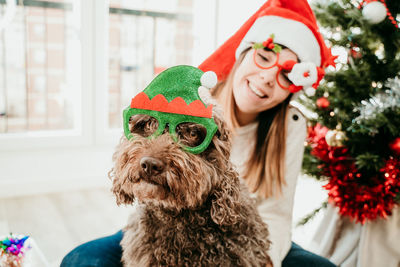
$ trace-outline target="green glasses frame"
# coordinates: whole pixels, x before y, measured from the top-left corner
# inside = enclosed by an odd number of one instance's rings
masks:
[[[146,138],[150,139],[155,138],[163,134],[164,131],[167,124],[169,125],[169,132],[172,138],[175,142],[179,144],[179,140],[176,133],[176,128],[179,124],[188,122],[197,123],[203,125],[207,129],[207,133],[205,138],[203,142],[199,145],[195,147],[191,147],[180,144],[185,151],[195,154],[198,154],[204,151],[210,144],[212,139],[218,128],[213,118],[197,117],[188,115],[169,113],[151,110],[139,109],[128,107],[123,111],[124,127],[124,132],[127,139],[130,140],[134,135],[130,132],[129,127],[129,120],[131,116],[140,114],[147,115],[155,118],[158,122],[158,127],[156,131],[151,135]]]

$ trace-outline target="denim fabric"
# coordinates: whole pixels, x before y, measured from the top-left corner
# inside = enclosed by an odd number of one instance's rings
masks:
[[[83,244],[77,247],[67,254],[64,258],[60,266],[61,267],[122,267],[121,256],[122,258],[122,249],[120,245],[123,235],[122,231],[118,231],[116,234],[91,241]]]
[[[292,246],[282,263],[282,267],[333,267],[337,266],[335,265],[328,260],[327,259],[305,250],[298,245],[296,243],[292,242]]]
[[[107,237],[101,238],[82,244],[67,254],[63,260],[60,267],[122,267],[121,259],[122,253],[122,249],[119,243],[122,239],[122,231],[120,231],[115,234]],[[295,243],[292,243],[292,247],[282,263],[282,267],[334,267],[336,266],[326,259],[303,249]]]

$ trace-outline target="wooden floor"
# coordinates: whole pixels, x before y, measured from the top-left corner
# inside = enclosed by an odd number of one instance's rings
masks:
[[[43,254],[50,266],[59,266],[62,258],[65,254],[73,248],[82,243],[99,237],[111,234],[121,229],[126,222],[129,212],[129,208],[122,206],[118,207],[109,189],[101,188],[97,189],[40,195],[15,198],[0,199],[0,235],[4,235],[10,232],[17,234],[29,234],[34,240],[37,246]]]
[[[130,211],[129,207],[117,206],[109,188],[97,188],[97,189],[19,197],[0,199],[0,236],[10,233],[30,235],[34,240],[37,247],[51,267],[59,266],[62,259],[71,249],[84,242],[103,236],[112,234],[119,230],[125,225]],[[319,205],[326,198],[326,193],[321,190],[320,185],[311,179],[301,178],[298,184],[295,199],[294,214],[294,224],[301,218]],[[306,248],[318,221],[314,221],[303,227],[293,228],[293,240]],[[35,264],[31,267],[44,267],[43,264]]]

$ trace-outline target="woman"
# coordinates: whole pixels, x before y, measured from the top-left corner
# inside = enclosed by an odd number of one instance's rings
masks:
[[[278,1],[272,0],[265,4],[227,41],[199,67],[202,71],[212,70],[216,72],[221,82],[212,92],[223,106],[226,118],[236,134],[234,140],[231,159],[239,167],[239,172],[257,199],[260,215],[269,226],[272,244],[270,252],[274,265],[293,266],[312,266],[333,266],[328,261],[298,248],[295,244],[291,245],[291,232],[293,201],[297,179],[301,166],[306,134],[306,120],[298,110],[290,105],[290,101],[306,90],[314,91],[323,76],[323,69],[333,58],[319,33],[313,13],[306,1]]]
[[[306,131],[306,122],[304,116],[295,108],[290,105],[290,101],[304,90],[315,89],[323,75],[323,69],[331,59],[331,55],[318,31],[315,18],[306,0],[271,0],[266,3],[224,44],[199,67],[204,71],[212,70],[216,72],[221,82],[214,88],[213,93],[224,109],[227,121],[235,132],[231,157],[241,176],[249,187],[257,201],[260,214],[269,227],[272,244],[270,254],[274,266],[335,266],[327,260],[306,251],[291,242],[292,208],[297,177],[301,167]],[[86,243],[68,254],[61,266],[110,266],[120,266],[121,250],[119,243],[123,234],[119,232],[112,236]]]

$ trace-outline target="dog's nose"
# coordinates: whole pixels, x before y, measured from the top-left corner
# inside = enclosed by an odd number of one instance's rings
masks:
[[[146,174],[150,175],[159,174],[163,171],[165,166],[163,162],[160,160],[152,157],[144,156],[146,157],[141,158],[140,163],[141,168],[143,169]]]

